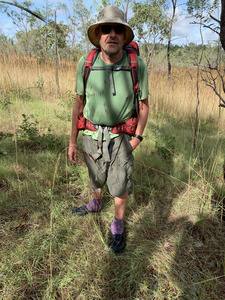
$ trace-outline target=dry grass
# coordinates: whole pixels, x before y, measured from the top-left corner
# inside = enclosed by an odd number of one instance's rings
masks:
[[[152,101],[155,111],[157,112],[161,111],[167,114],[171,114],[184,120],[194,119],[197,101],[197,71],[195,67],[191,68],[178,68],[174,67],[172,70],[172,78],[170,88],[168,85],[167,76],[167,72],[156,68],[151,70],[149,78],[150,92],[150,101]],[[200,99],[199,116],[201,120],[212,120],[216,123],[221,122],[221,126],[223,126],[225,119],[225,111],[223,108],[219,110],[219,99],[210,87],[207,87],[204,82],[200,79]],[[219,111],[221,110],[221,118],[219,122]],[[221,88],[218,81],[218,88]]]
[[[42,130],[41,126],[47,127],[49,126],[56,131],[60,128],[66,132],[69,130],[68,125],[65,121],[66,119],[70,119],[74,97],[76,62],[61,61],[59,71],[60,95],[56,100],[55,70],[55,66],[54,62],[43,62],[38,65],[38,70],[36,60],[27,56],[12,54],[0,54],[0,69],[3,70],[0,74],[0,105],[2,109],[0,112],[0,116],[2,121],[1,131],[6,132],[15,132],[22,120],[22,113],[39,115],[38,122],[41,118],[40,130]],[[55,118],[55,114],[61,114],[61,125]],[[69,105],[70,111],[68,116],[68,111],[65,112]]]
[[[47,95],[54,95],[55,91],[55,72],[54,74],[55,65],[54,61],[48,61],[37,64],[37,62],[34,58],[27,56],[12,54],[8,55],[4,53],[5,54],[0,54],[0,64],[1,70],[5,70],[0,75],[1,89],[5,92],[14,87],[21,89],[31,88],[35,88],[40,77],[43,78],[45,91]],[[61,93],[65,93],[66,91],[74,89],[74,82],[76,67],[76,63],[74,62],[62,60],[60,63],[59,71],[59,75],[60,81]]]

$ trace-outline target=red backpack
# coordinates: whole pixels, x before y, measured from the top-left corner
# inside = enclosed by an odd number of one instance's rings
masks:
[[[133,135],[135,131],[137,123],[138,109],[138,90],[139,86],[138,79],[138,60],[137,56],[139,56],[139,48],[138,44],[134,41],[133,41],[123,49],[127,51],[129,60],[129,66],[113,66],[105,67],[93,66],[96,59],[100,51],[100,48],[95,48],[90,51],[87,57],[85,62],[84,77],[84,90],[86,94],[86,87],[88,78],[91,70],[104,70],[108,69],[112,72],[113,71],[130,71],[132,77],[134,97],[134,107],[135,115],[133,115],[131,119],[124,123],[116,126],[110,132],[117,133],[127,133]],[[88,121],[84,118],[83,114],[78,115],[77,129],[81,130],[86,129],[96,131],[95,125]],[[113,80],[113,76],[110,76],[111,85],[111,90],[114,95],[115,89]]]

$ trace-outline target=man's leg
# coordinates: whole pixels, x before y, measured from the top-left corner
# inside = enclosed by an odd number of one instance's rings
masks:
[[[103,188],[96,188],[98,189],[92,188],[92,198],[91,202],[86,205],[85,204],[85,208],[89,211],[93,212],[97,212],[101,211],[102,205],[102,192]]]
[[[92,200],[87,204],[83,206],[75,208],[72,211],[73,215],[83,216],[84,215],[88,214],[89,211],[93,212],[97,212],[101,211],[102,205],[102,187],[104,186],[106,179],[107,174],[104,162],[101,158],[97,160],[97,162],[92,159],[93,155],[97,152],[98,148],[98,141],[93,140],[91,136],[85,135],[83,135],[82,147],[85,154],[84,157],[86,165],[88,169],[89,177],[91,182],[92,190]]]
[[[128,197],[128,191],[126,191],[123,195],[119,197],[115,197],[115,217],[111,225],[111,231],[113,236],[112,241],[111,247],[114,252],[119,252],[123,251],[126,246],[126,244],[123,235],[124,227],[123,220],[125,212],[126,205]]]
[[[75,208],[72,210],[72,214],[74,215],[83,216],[87,214],[89,213],[87,212],[100,212],[102,208],[102,188],[96,188],[98,189],[92,188],[92,201],[87,204],[83,206]]]
[[[124,217],[125,210],[128,197],[128,191],[127,191],[120,197],[115,197],[115,218],[119,220],[122,220]]]

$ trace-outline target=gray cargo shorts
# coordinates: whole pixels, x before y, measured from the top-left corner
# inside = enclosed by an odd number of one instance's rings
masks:
[[[106,182],[110,193],[114,197],[119,197],[123,195],[131,186],[131,182],[133,170],[133,164],[134,158],[132,153],[133,149],[130,143],[131,137],[127,134],[122,134],[115,138],[111,140],[108,148],[110,156],[110,162],[105,162],[102,156],[95,160],[91,157],[96,153],[98,149],[98,141],[92,139],[92,137],[84,134],[82,143],[84,152],[84,157],[86,164],[88,168],[89,176],[91,183],[93,189],[102,188]]]

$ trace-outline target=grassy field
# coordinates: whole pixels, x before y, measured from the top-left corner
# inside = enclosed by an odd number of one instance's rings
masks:
[[[34,60],[26,57],[0,55],[0,117],[1,121],[0,138],[0,217],[1,221],[0,238],[0,299],[116,299],[138,300],[159,299],[216,299],[220,300],[225,299],[225,264],[224,205],[225,191],[224,184],[225,110],[218,108],[218,100],[212,91],[200,81],[200,94],[199,121],[197,148],[193,149],[193,134],[195,121],[196,93],[196,72],[195,68],[173,69],[171,85],[168,87],[166,70],[160,66],[152,68],[149,75],[150,97],[150,112],[148,124],[144,134],[144,140],[135,152],[135,169],[133,177],[133,185],[129,198],[125,219],[127,247],[124,253],[116,255],[109,250],[110,236],[110,225],[114,216],[114,206],[113,199],[105,188],[103,209],[101,214],[78,218],[72,217],[71,210],[75,205],[82,205],[90,200],[90,186],[82,154],[79,155],[79,164],[75,166],[68,161],[67,150],[70,132],[72,107],[75,100],[73,92],[76,64],[69,62],[62,62],[59,76],[60,96],[55,96],[54,64],[47,63],[37,66]]]

